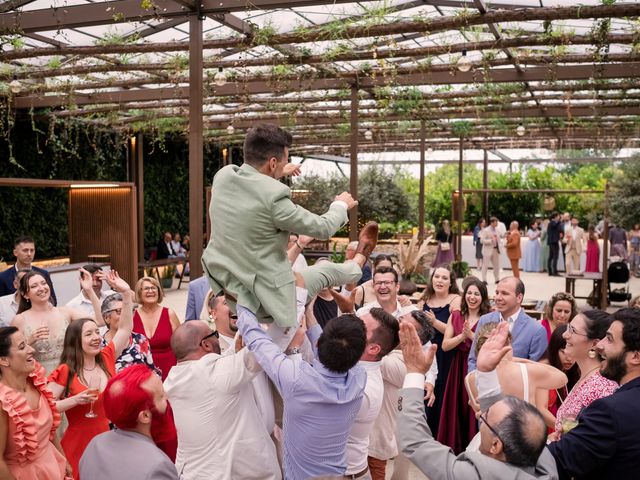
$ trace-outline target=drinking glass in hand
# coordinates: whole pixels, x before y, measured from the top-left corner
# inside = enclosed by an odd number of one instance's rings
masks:
[[[90,394],[95,398],[91,402],[90,407],[90,411],[85,414],[85,417],[90,418],[97,418],[98,415],[95,413],[93,411],[94,404],[98,397],[100,392],[100,376],[92,376],[89,381],[89,387],[86,392]]]
[[[34,342],[34,346],[35,350],[39,353],[47,353],[50,349],[49,334],[48,323],[46,321],[42,321],[38,330],[42,329],[46,329],[46,338],[42,338]]]

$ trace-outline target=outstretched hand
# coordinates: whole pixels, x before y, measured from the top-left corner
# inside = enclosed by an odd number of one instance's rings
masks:
[[[496,328],[491,333],[479,352],[477,358],[477,370],[481,372],[488,372],[494,370],[505,355],[511,350],[511,346],[506,345],[509,332],[509,326],[507,322],[500,322]]]
[[[283,176],[299,176],[301,173],[301,165],[299,164],[287,163],[283,169]]]
[[[118,272],[114,270],[110,270],[106,276],[106,280],[109,286],[115,291],[119,293],[124,293],[130,290],[128,283],[119,276]]]
[[[408,373],[420,373],[424,375],[429,369],[434,361],[435,353],[437,349],[437,345],[431,345],[427,351],[423,351],[423,348],[414,325],[410,322],[402,322],[400,325],[400,343],[403,354],[405,365]]]

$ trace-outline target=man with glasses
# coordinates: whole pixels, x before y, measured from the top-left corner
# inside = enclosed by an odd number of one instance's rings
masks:
[[[435,345],[424,353],[413,323],[406,322],[401,324],[400,335],[401,346],[407,371],[398,405],[398,438],[403,453],[425,474],[431,478],[442,478],[466,480],[483,479],[541,479],[550,480],[559,478],[553,458],[545,448],[546,428],[543,417],[534,406],[513,396],[504,396],[492,386],[479,396],[482,413],[480,417],[480,432],[481,440],[478,452],[470,451],[456,456],[449,447],[436,441],[428,426],[423,401],[423,388],[424,376],[435,357]],[[482,348],[478,357],[478,383],[483,375],[495,375],[489,380],[498,383],[494,368],[511,347],[504,347],[509,330],[507,323],[502,323],[495,330]]]
[[[394,268],[390,267],[379,267],[375,272],[373,278],[373,285],[376,298],[376,301],[366,304],[356,311],[356,316],[361,317],[373,308],[381,308],[388,313],[398,318],[403,307],[408,299],[405,298],[404,304],[400,302],[398,294],[399,289],[398,274]]]
[[[217,331],[212,330],[205,322],[195,320],[182,324],[174,333],[171,340],[171,346],[177,358],[177,365],[173,367],[164,383],[164,387],[174,411],[174,418],[178,436],[178,446],[176,465],[181,478],[190,479],[252,479],[280,480],[281,475],[274,444],[270,437],[256,402],[252,381],[262,370],[247,349],[243,348],[234,355],[221,356]]]

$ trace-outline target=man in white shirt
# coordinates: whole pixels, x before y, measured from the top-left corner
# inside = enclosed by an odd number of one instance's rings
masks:
[[[92,287],[101,305],[105,298],[115,292],[109,289],[102,291],[104,274],[101,266],[94,264],[88,264],[83,267],[92,276]],[[81,289],[80,293],[70,300],[66,305],[67,306],[84,312],[93,317],[94,311],[93,306],[91,301]]]
[[[202,321],[194,320],[183,324],[173,334],[171,345],[178,361],[177,365],[173,367],[164,383],[164,387],[174,411],[174,416],[178,437],[176,464],[181,480],[281,480],[281,474],[276,455],[275,447],[265,427],[257,406],[251,381],[261,370],[250,352],[245,348],[233,355],[221,356],[217,332],[212,330]]]
[[[381,360],[399,344],[399,324],[397,319],[380,308],[373,308],[368,312],[363,314],[361,318],[365,324],[367,332],[367,343],[359,362],[368,375],[362,403],[348,437],[346,453],[347,465],[345,476],[351,478],[372,479],[367,463],[370,432],[382,406],[384,391],[383,380],[381,372]]]
[[[18,310],[20,300],[19,295],[19,287],[20,281],[25,274],[31,270],[28,269],[19,269],[16,273],[13,283],[16,292],[0,297],[0,327],[10,326]]]
[[[406,371],[402,350],[398,347],[382,359],[381,366],[381,371],[384,384],[384,393],[382,407],[379,415],[374,424],[370,434],[369,443],[368,463],[371,474],[373,480],[384,480],[386,476],[386,463],[394,457],[393,478],[407,478],[409,463],[408,459],[399,452],[396,436],[396,419],[399,391],[402,386]],[[401,324],[408,321],[414,325],[424,349],[429,349],[435,331],[424,314],[413,307],[404,307],[399,318]],[[424,387],[430,397],[431,406],[436,398],[432,396],[438,372],[437,364],[435,358],[425,376]]]
[[[366,304],[356,311],[356,315],[361,318],[366,313],[373,308],[381,308],[386,312],[397,318],[403,306],[399,300],[398,293],[399,289],[398,274],[395,269],[388,267],[379,267],[375,272],[373,278],[373,285],[376,298],[376,301]]]

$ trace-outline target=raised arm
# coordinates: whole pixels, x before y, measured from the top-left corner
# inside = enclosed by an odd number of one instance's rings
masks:
[[[133,327],[133,304],[129,292],[130,288],[126,281],[124,281],[114,269],[107,273],[106,279],[111,288],[122,295],[122,310],[120,320],[118,323],[118,328],[113,338],[116,359],[123,351],[129,344]]]
[[[259,325],[254,313],[238,304],[237,309],[238,318],[237,323],[238,329],[243,338],[245,344],[249,351],[253,353],[257,361],[274,383],[283,397],[284,397],[296,380],[297,370],[294,360],[283,353],[264,330]]]
[[[101,308],[100,301],[93,290],[92,285],[92,279],[91,274],[84,269],[80,267],[80,280],[81,288],[83,292],[91,302],[94,312],[93,318],[98,326],[104,326],[105,324],[101,314]],[[71,321],[83,318],[87,318],[87,314],[85,312],[71,308],[65,307],[58,307],[62,310],[65,310],[68,314]]]

